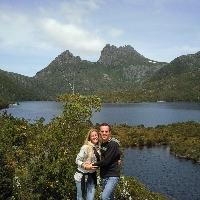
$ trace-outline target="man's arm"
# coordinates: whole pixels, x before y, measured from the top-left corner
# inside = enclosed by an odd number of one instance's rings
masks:
[[[115,160],[116,160],[118,155],[120,155],[119,152],[119,146],[118,144],[114,142],[115,143],[112,143],[111,147],[110,145],[106,152],[105,157],[101,160],[93,164],[93,166],[100,166],[98,167],[106,166],[113,162]]]

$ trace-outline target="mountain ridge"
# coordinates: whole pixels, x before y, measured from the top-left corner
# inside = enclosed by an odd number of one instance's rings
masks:
[[[144,99],[157,100],[155,99],[166,98],[163,94],[159,97],[160,91],[168,85],[172,88],[170,85],[170,80],[176,85],[184,79],[187,82],[197,82],[198,77],[198,73],[196,73],[197,78],[194,81],[192,75],[189,80],[186,74],[191,72],[194,75],[192,71],[198,70],[200,61],[200,52],[193,54],[179,56],[169,63],[155,61],[144,56],[139,53],[132,47],[128,45],[118,47],[108,44],[102,49],[99,59],[95,62],[83,60],[78,56],[74,56],[69,50],[64,51],[51,61],[49,65],[43,69],[37,72],[35,76],[31,77],[27,77],[22,75],[12,73],[7,75],[15,78],[11,78],[15,87],[19,86],[24,93],[27,93],[25,98],[21,95],[15,95],[17,100],[24,99],[54,99],[59,95],[65,93],[77,92],[81,94],[99,94],[102,96],[111,96],[119,93],[125,96],[127,91],[131,94],[136,93]],[[187,94],[193,84],[186,84],[188,88],[183,89]],[[147,98],[147,94],[151,96],[154,95],[154,98]],[[0,82],[0,86],[4,87],[5,83]],[[166,94],[171,92],[164,89]],[[153,91],[151,95],[148,91]],[[120,101],[124,101],[122,97]],[[130,97],[133,101],[135,99]]]
[[[98,92],[102,90],[108,92],[119,87],[124,90],[130,83],[135,84],[142,83],[144,79],[148,77],[167,63],[154,62],[138,53],[134,48],[129,45],[126,45],[122,47],[116,47],[116,46],[108,44],[102,49],[100,59],[96,62],[92,62],[83,60],[78,56],[74,56],[70,51],[65,51],[54,59],[46,68],[38,72],[35,77],[39,82],[46,82],[49,91],[51,91],[51,95],[54,96],[61,94],[65,91],[70,92],[70,88],[72,84],[72,82],[76,81],[76,92],[87,94]]]

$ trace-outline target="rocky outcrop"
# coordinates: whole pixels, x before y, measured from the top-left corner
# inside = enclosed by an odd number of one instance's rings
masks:
[[[131,65],[128,67],[126,67],[123,69],[125,78],[127,80],[134,80],[136,82],[141,82],[141,83],[146,79],[144,78],[150,77],[158,70],[164,65],[155,65],[154,67],[146,65],[139,65],[137,66]]]
[[[51,74],[52,72],[52,76],[56,71],[61,71],[61,72],[65,71],[65,68],[72,68],[76,66],[82,61],[80,57],[79,56],[75,56],[68,50],[66,50],[55,58],[47,67],[37,73],[36,74],[35,78],[39,78],[47,76],[45,75],[47,74]]]
[[[117,48],[117,47],[113,45],[107,44],[103,49],[101,52],[101,55],[98,61],[100,63],[104,65],[111,66],[117,66],[127,64],[134,64],[143,63],[147,61],[147,58],[146,58],[137,52],[134,48],[129,45],[127,45]]]

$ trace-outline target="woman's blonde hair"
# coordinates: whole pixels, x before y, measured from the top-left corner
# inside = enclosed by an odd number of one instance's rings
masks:
[[[96,132],[98,135],[98,140],[99,138],[99,133],[97,129],[93,128],[91,128],[88,132],[86,136],[84,144],[87,145],[88,145],[88,141],[91,141],[90,136],[91,138],[91,133],[94,132]],[[98,143],[99,143],[99,142],[98,141]]]
[[[90,140],[91,134],[92,132],[96,132],[98,135],[98,144],[96,145],[100,146],[100,139],[99,135],[100,137],[98,130],[93,128],[91,128],[88,132],[85,139],[84,145],[87,145],[87,160],[88,160],[90,161],[94,154],[93,149],[93,147],[91,143],[91,138]]]

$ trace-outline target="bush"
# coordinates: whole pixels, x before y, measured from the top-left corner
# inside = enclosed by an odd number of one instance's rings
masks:
[[[44,119],[41,119],[32,124],[23,119],[17,119],[9,115],[4,115],[0,116],[0,193],[0,199],[38,199],[42,200],[49,199],[53,200],[54,199],[59,200],[63,199],[68,200],[75,199],[75,185],[73,176],[76,169],[75,158],[84,140],[86,134],[91,125],[90,119],[92,115],[93,111],[98,111],[101,106],[101,102],[99,98],[95,96],[65,95],[58,98],[64,103],[64,111],[62,116],[56,118],[46,125],[43,124]],[[149,196],[152,199],[159,199],[138,183],[134,179],[128,178],[129,179],[123,178],[120,183],[116,191],[116,200],[125,199],[128,197],[134,199],[141,198]],[[102,188],[98,187],[97,192],[97,199],[98,199]],[[127,128],[125,125],[123,128]]]

